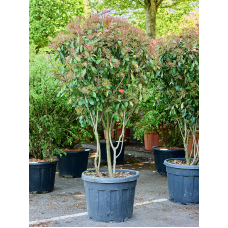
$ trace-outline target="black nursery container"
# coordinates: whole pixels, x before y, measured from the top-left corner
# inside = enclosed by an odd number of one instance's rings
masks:
[[[100,141],[101,155],[101,161],[103,162],[107,162],[107,157],[106,146],[106,142],[102,141]],[[123,145],[123,147],[120,155],[119,156],[116,160],[116,164],[119,164],[123,162],[124,160],[124,154],[125,144],[126,140],[124,140]],[[113,161],[113,150],[111,146],[110,145],[111,161],[112,163]],[[119,146],[116,151],[116,155],[118,155],[120,151],[121,147],[121,141],[119,145]],[[113,146],[116,147],[118,143],[119,142],[113,142]]]
[[[62,152],[62,156],[60,157],[59,155],[57,156],[59,160],[58,165],[59,176],[62,177],[71,177],[76,178],[81,177],[82,172],[84,172],[87,168],[88,161],[88,157],[90,149],[86,149],[87,150],[75,151],[64,151],[67,155],[65,156]],[[85,148],[78,148],[80,149],[84,149]]]
[[[174,160],[172,159],[167,159],[164,161],[164,165],[166,165],[169,194],[169,199],[174,202],[178,203],[193,204],[198,204],[199,202],[199,165],[183,165],[173,164],[166,161],[169,160]],[[174,159],[181,160],[187,160],[184,158],[176,158]]]
[[[45,193],[50,192],[54,190],[54,186],[55,178],[56,167],[58,160],[56,160],[52,162],[29,162],[29,192],[30,194],[35,193]]]
[[[121,169],[117,169],[116,172],[130,172],[134,174],[134,176],[131,176],[119,178],[104,178],[92,177],[82,174],[82,178],[84,181],[85,190],[87,206],[88,217],[94,221],[105,222],[123,222],[128,220],[132,218],[133,212],[133,208],[136,184],[139,177],[139,172],[131,170]],[[101,169],[100,172],[107,172],[107,169]],[[89,171],[95,171],[94,169]]]
[[[166,170],[166,166],[163,164],[165,159],[172,158],[183,158],[185,157],[185,153],[184,149],[174,149],[170,150],[168,149],[164,150],[158,149],[156,148],[160,146],[156,146],[151,148],[154,150],[155,166],[157,172],[161,174],[165,175],[167,174]]]

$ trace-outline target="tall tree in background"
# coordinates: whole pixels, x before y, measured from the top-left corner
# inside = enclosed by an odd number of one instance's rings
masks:
[[[87,0],[29,0],[29,38],[30,42],[36,45],[38,49],[47,46],[49,42],[50,37],[52,38],[59,32],[65,29],[65,25],[70,22],[70,18],[75,16],[82,15],[86,13],[86,8]]]
[[[153,39],[156,39],[157,33],[156,24],[157,26],[157,19],[159,19],[159,23],[162,28],[165,24],[172,26],[172,17],[174,20],[179,20],[184,21],[183,15],[190,15],[190,12],[194,11],[198,6],[199,0],[131,0],[126,1],[118,0],[103,0],[99,7],[105,9],[114,8],[116,12],[114,13],[120,15],[126,13],[130,10],[134,11],[132,16],[136,19],[135,23],[141,28],[145,26],[147,35]],[[175,13],[167,12],[174,9]],[[165,22],[163,26],[163,22]],[[147,22],[144,24],[142,23]]]

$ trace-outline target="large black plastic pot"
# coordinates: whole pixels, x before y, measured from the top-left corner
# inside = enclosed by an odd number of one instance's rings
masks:
[[[169,195],[169,199],[174,202],[180,203],[191,204],[189,203],[198,204],[199,202],[199,165],[183,165],[173,164],[166,161],[169,160],[175,160],[173,159],[166,159],[164,162],[165,167],[166,165],[168,183]],[[185,162],[185,158],[175,158],[178,160],[184,160]]]
[[[107,155],[106,146],[106,142],[102,141],[100,141],[101,155],[101,161],[103,162],[107,162]],[[121,153],[117,158],[116,160],[116,164],[119,164],[123,162],[124,160],[124,152],[126,139],[125,141],[124,139],[123,146]],[[112,163],[113,161],[113,150],[111,146],[110,145],[111,161]],[[118,155],[120,151],[121,147],[121,141],[119,145],[119,146],[116,151],[116,155]],[[113,146],[116,147],[118,143],[119,142],[113,142]]]
[[[54,186],[55,178],[56,167],[58,160],[56,160],[52,162],[29,162],[29,193],[45,193],[50,192],[54,190]]]
[[[185,153],[184,149],[172,149],[174,150],[166,149],[167,150],[158,149],[156,148],[160,146],[156,146],[151,148],[154,150],[155,166],[157,172],[161,174],[165,175],[167,174],[165,165],[163,164],[165,159],[172,158],[183,158],[185,157]]]
[[[92,177],[82,174],[82,178],[84,181],[85,190],[87,206],[88,217],[94,221],[105,222],[121,222],[129,220],[133,214],[133,208],[136,184],[139,177],[139,172],[131,170],[121,169],[117,169],[116,172],[130,172],[134,174],[134,176],[131,176],[119,178],[106,178]],[[107,172],[107,169],[101,169],[100,172]],[[89,171],[95,171],[94,169]]]
[[[75,151],[63,151],[68,155],[65,155],[62,153],[61,152],[62,156],[58,155],[57,158],[59,159],[58,166],[59,176],[62,177],[71,177],[76,178],[81,177],[82,172],[84,172],[87,168],[88,161],[88,157],[90,149],[86,149],[87,150]],[[86,148],[79,148],[81,149],[85,149]]]

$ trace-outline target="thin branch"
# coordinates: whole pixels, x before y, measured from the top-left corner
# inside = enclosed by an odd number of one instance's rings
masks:
[[[159,7],[161,8],[171,8],[176,5],[180,3],[181,2],[183,1],[181,0],[177,1],[177,2],[170,5],[162,6]]]
[[[164,0],[159,0],[161,1],[156,2],[156,10],[158,8],[163,1]]]
[[[139,0],[133,0],[142,6],[145,7],[145,4],[143,3]]]

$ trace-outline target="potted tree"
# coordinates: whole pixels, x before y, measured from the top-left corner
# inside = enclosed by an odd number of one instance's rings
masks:
[[[156,171],[161,174],[166,175],[166,168],[164,164],[164,160],[168,158],[173,158],[184,157],[185,154],[180,130],[179,129],[178,123],[175,119],[173,114],[169,112],[172,110],[166,104],[171,102],[168,96],[166,100],[165,97],[159,93],[156,88],[152,88],[154,89],[148,91],[148,95],[145,101],[140,103],[141,117],[140,121],[135,125],[135,137],[139,139],[145,138],[145,132],[155,132],[160,141],[158,140],[157,145],[155,144],[151,148],[154,152],[155,163]]]
[[[175,202],[184,203],[199,203],[199,141],[196,140],[196,134],[199,123],[199,32],[198,28],[192,28],[194,29],[184,30],[182,34],[178,35],[173,35],[163,39],[158,40],[154,47],[158,47],[157,58],[160,69],[156,76],[159,83],[162,83],[161,92],[166,96],[172,97],[171,109],[175,115],[179,125],[183,139],[183,143],[185,150],[185,158],[166,159],[164,163],[166,166],[169,191],[169,198]],[[191,151],[188,148],[189,134],[191,133],[193,140]],[[193,158],[190,157],[194,154]]]
[[[41,51],[39,54],[34,55],[30,54],[29,67],[29,152],[33,158],[29,159],[29,193],[46,193],[54,190],[55,173],[58,160],[53,158],[54,155],[59,152],[59,148],[57,144],[52,143],[54,138],[55,142],[64,140],[63,139],[61,132],[69,132],[70,129],[66,128],[67,123],[69,126],[74,113],[72,108],[67,103],[67,97],[63,96],[62,97],[58,96],[59,92],[61,91],[59,81],[54,78],[51,74],[51,66]]]
[[[138,28],[132,26],[123,19],[112,17],[101,18],[97,15],[93,15],[86,19],[79,18],[71,22],[67,27],[67,34],[59,34],[52,45],[60,60],[63,64],[62,70],[56,73],[58,77],[65,81],[74,98],[73,101],[77,112],[81,119],[82,124],[87,120],[92,124],[97,144],[97,152],[94,163],[95,169],[83,173],[82,178],[84,182],[87,204],[88,217],[94,221],[113,222],[125,221],[132,217],[134,200],[135,188],[139,173],[135,171],[116,169],[116,159],[120,154],[123,147],[123,139],[125,131],[125,127],[130,117],[137,107],[138,103],[142,100],[148,83],[151,79],[151,75],[150,70],[153,65],[151,48],[149,43],[149,39],[143,31]],[[99,120],[101,120],[106,131],[106,141],[107,161],[108,169],[102,170],[100,167],[101,156],[100,145],[97,128]],[[122,132],[115,147],[111,138],[111,131],[115,124],[122,118]],[[113,148],[113,162],[111,159],[110,148]],[[117,148],[121,145],[120,153],[117,155]]]

